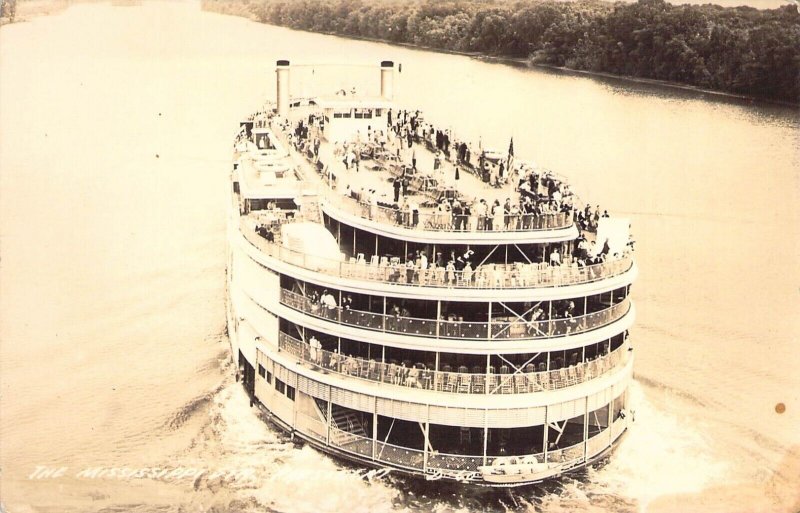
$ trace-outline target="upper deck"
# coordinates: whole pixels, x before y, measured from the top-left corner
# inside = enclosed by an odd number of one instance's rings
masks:
[[[382,283],[397,287],[409,286],[416,289],[439,288],[471,289],[480,295],[480,290],[514,289],[523,294],[526,289],[560,288],[602,282],[628,273],[635,268],[628,247],[619,252],[610,252],[605,258],[584,260],[565,252],[559,265],[551,265],[544,256],[525,255],[519,247],[524,242],[514,238],[522,234],[544,232],[550,242],[554,237],[547,227],[558,224],[560,217],[572,214],[519,214],[517,219],[505,212],[495,219],[506,231],[484,229],[484,220],[473,212],[460,218],[449,210],[435,211],[427,214],[437,219],[437,233],[444,238],[441,244],[468,245],[473,238],[483,236],[483,243],[503,244],[499,236],[508,236],[524,259],[518,262],[490,263],[483,261],[474,268],[456,269],[448,274],[443,266],[438,273],[415,273],[413,282],[404,271],[409,264],[402,249],[400,257],[379,256],[376,241],[375,254],[364,255],[343,245],[329,255],[307,254],[280,244],[283,223],[301,218],[319,221],[319,209],[344,225],[357,226],[363,223],[372,223],[374,230],[366,230],[377,237],[393,227],[388,221],[397,218],[401,225],[425,214],[406,213],[360,203],[354,198],[339,196],[313,168],[313,159],[306,159],[301,152],[287,150],[293,141],[278,124],[265,119],[256,120],[250,137],[241,137],[237,144],[239,152],[236,178],[241,198],[240,212],[244,215],[238,222],[243,237],[263,254],[291,265],[341,279]],[[338,170],[344,176],[376,180],[379,176],[391,177],[391,171],[380,167],[374,171]],[[416,240],[415,236],[424,230],[417,221],[417,227],[403,226],[393,228],[413,234],[400,233],[399,240]],[[270,241],[256,232],[272,230]],[[266,209],[269,202],[278,207],[274,210]],[[567,229],[571,232],[578,232],[574,224]],[[350,222],[338,221],[338,217],[349,218]],[[277,129],[258,128],[270,124]],[[477,181],[476,177],[467,174],[469,180]],[[296,170],[305,166],[305,174]],[[304,204],[312,208],[303,211]]]
[[[485,150],[427,122],[419,112],[396,109],[386,97],[365,97],[341,91],[332,97],[290,99],[279,77],[288,71],[278,67],[278,109],[269,106],[253,118],[237,142],[239,168],[233,185],[240,193],[240,233],[258,252],[302,269],[357,282],[370,281],[401,288],[453,288],[478,292],[489,289],[515,290],[565,288],[628,278],[628,284],[636,272],[626,238],[618,233],[611,249],[600,241],[587,249],[578,227],[586,228],[584,212],[575,209],[576,198],[563,178],[514,158],[513,141],[507,154]],[[339,246],[323,255],[286,247],[280,224],[266,210],[268,205],[303,219],[323,223]],[[438,272],[424,272],[428,262],[435,258]],[[471,262],[452,255],[475,252],[475,259]],[[402,272],[407,267],[420,267],[423,272]],[[448,268],[448,252],[456,269]],[[596,230],[599,216],[595,211],[593,222]]]
[[[281,225],[292,220],[283,213],[257,212],[240,218],[239,230],[244,241],[259,253],[257,259],[270,267],[278,267],[278,262],[288,265],[287,269],[293,276],[306,276],[301,270],[311,271],[313,276],[334,279],[329,284],[335,283],[351,290],[360,290],[366,281],[373,290],[382,289],[383,285],[390,286],[394,292],[418,297],[427,289],[446,289],[461,299],[472,297],[484,299],[491,296],[494,291],[503,291],[502,297],[530,298],[530,289],[563,289],[563,294],[576,293],[570,287],[606,282],[612,278],[620,279],[603,284],[603,290],[631,282],[637,271],[631,254],[613,255],[602,262],[580,266],[577,260],[567,254],[562,265],[551,265],[547,262],[533,263],[485,264],[448,273],[445,268],[422,270],[417,262],[414,273],[407,273],[408,263],[397,257],[373,256],[368,260],[362,257],[343,254],[330,258],[293,249],[279,243]],[[259,234],[258,229],[266,224],[272,226],[275,231],[271,242]],[[263,257],[279,261],[273,262]]]
[[[268,118],[269,125],[287,147],[292,148],[293,163],[306,180],[319,185],[324,213],[341,222],[382,236],[422,243],[457,243],[477,245],[504,243],[541,243],[570,241],[578,236],[573,214],[574,195],[561,177],[515,159],[512,150],[507,154],[481,150],[464,141],[450,140],[451,134],[425,122],[419,112],[386,109],[384,104],[354,98],[335,101],[314,99],[295,102],[285,118]],[[336,105],[335,112],[328,107]]]

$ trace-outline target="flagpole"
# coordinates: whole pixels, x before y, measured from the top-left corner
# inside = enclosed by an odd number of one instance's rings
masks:
[[[512,135],[509,146],[507,159],[506,166],[506,172],[509,179],[511,176],[511,166],[514,155],[513,139],[513,135]]]

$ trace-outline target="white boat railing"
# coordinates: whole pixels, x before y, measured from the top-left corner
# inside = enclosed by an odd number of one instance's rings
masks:
[[[633,257],[628,253],[601,263],[583,266],[572,260],[559,266],[552,266],[547,263],[484,264],[473,270],[463,271],[448,271],[443,267],[422,270],[418,264],[410,269],[398,259],[392,261],[385,257],[371,256],[369,261],[355,258],[351,261],[337,260],[311,255],[288,248],[278,243],[268,241],[256,233],[257,224],[254,219],[243,217],[240,226],[241,232],[247,241],[268,256],[298,267],[331,276],[398,285],[407,285],[421,287],[489,289],[511,289],[570,286],[591,283],[619,275],[629,270],[633,264]]]
[[[428,454],[428,468],[451,471],[477,471],[479,467],[483,465],[483,456],[471,455],[461,455],[433,452]]]
[[[535,339],[550,338],[571,335],[596,329],[622,318],[630,308],[630,299],[626,297],[622,301],[599,311],[579,316],[539,321],[528,321],[518,318],[510,321],[496,320],[489,322],[481,322],[428,319],[374,313],[339,307],[327,307],[304,296],[282,288],[279,302],[293,309],[319,318],[342,324],[364,328],[381,332],[440,338],[479,340]]]
[[[408,469],[426,472],[430,474],[442,473],[452,477],[468,480],[480,480],[479,467],[491,465],[500,458],[516,457],[530,460],[534,459],[540,463],[558,464],[562,469],[568,469],[585,461],[584,450],[586,442],[582,441],[571,446],[542,453],[521,455],[489,456],[485,457],[478,455],[467,455],[440,453],[436,451],[429,451],[426,458],[425,451],[391,444],[360,435],[343,431],[331,426],[331,445],[343,451],[368,459]],[[602,432],[591,440],[598,439],[607,440],[607,431]],[[602,451],[608,443],[596,452]]]
[[[477,373],[440,371],[372,360],[343,355],[338,352],[312,348],[309,344],[283,333],[279,334],[278,349],[292,355],[304,363],[324,372],[331,372],[350,377],[397,386],[441,392],[467,394],[518,394],[558,390],[589,381],[624,367],[627,362],[630,345],[628,341],[609,353],[591,360],[553,370],[511,373]]]
[[[612,441],[614,441],[624,432],[627,427],[627,421],[623,418],[619,416],[612,424],[611,429],[612,429],[611,433]]]
[[[566,467],[572,466],[579,463],[584,460],[584,443],[583,441],[566,448],[548,451],[547,456],[547,463],[562,463]]]
[[[573,224],[572,212],[560,212],[537,214],[505,214],[496,216],[492,215],[455,215],[450,211],[432,211],[403,209],[401,206],[371,205],[362,200],[337,194],[332,191],[325,195],[325,200],[329,205],[365,220],[378,222],[411,230],[460,233],[532,232],[566,228]]]

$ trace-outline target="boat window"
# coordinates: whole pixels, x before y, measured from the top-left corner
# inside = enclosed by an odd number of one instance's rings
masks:
[[[286,393],[285,392],[286,386],[284,382],[279,379],[275,378],[275,389],[282,394]]]
[[[264,378],[266,377],[266,370],[263,365],[259,364],[258,367],[258,372],[261,377]]]
[[[286,394],[289,399],[291,400],[295,400],[295,388],[291,386],[287,386]]]

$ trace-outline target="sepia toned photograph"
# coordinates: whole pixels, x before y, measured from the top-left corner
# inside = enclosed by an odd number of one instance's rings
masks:
[[[348,0],[0,0],[0,513],[547,513],[570,512],[677,513],[800,513],[800,133],[800,6],[796,0]]]

